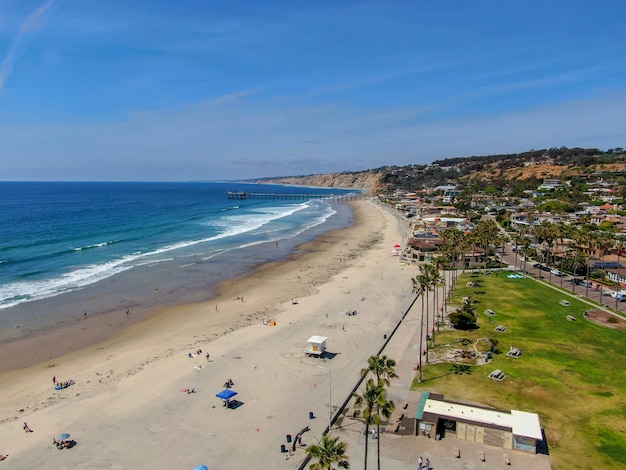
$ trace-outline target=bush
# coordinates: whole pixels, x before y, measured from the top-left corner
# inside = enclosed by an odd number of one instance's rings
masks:
[[[470,312],[465,311],[462,309],[460,309],[455,312],[450,314],[449,317],[450,321],[455,328],[461,330],[472,330],[477,328],[476,317]]]

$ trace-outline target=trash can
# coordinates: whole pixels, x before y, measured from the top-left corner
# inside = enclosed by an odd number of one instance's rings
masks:
[[[287,443],[291,443],[292,441],[292,436],[289,434],[287,434],[286,437],[286,441]]]
[[[285,453],[286,451],[286,446],[283,444],[282,443],[280,450],[281,448],[280,452],[282,453]]]
[[[309,414],[309,419],[314,419],[314,413],[310,411]]]

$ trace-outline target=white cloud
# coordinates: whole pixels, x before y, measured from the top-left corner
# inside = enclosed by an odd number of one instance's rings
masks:
[[[2,93],[6,81],[12,72],[14,64],[19,48],[23,44],[26,35],[40,28],[45,15],[55,3],[55,0],[50,0],[43,4],[33,11],[22,23],[17,33],[11,42],[0,65],[0,94]]]

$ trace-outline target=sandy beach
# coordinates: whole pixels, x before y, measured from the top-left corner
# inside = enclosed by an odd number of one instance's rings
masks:
[[[333,413],[349,394],[369,356],[377,351],[400,318],[402,308],[411,296],[411,279],[417,268],[401,265],[390,249],[406,235],[407,225],[388,209],[368,200],[354,203],[354,226],[327,233],[300,247],[287,261],[263,264],[252,275],[224,283],[212,301],[166,308],[133,323],[108,339],[81,350],[26,368],[2,373],[0,396],[0,454],[10,455],[1,465],[10,468],[191,468],[203,463],[212,468],[297,468],[305,455],[300,448],[291,457],[279,451],[286,438],[309,426],[302,441],[315,444],[328,424],[329,384]],[[322,359],[305,356],[303,350],[310,335],[328,336],[329,357]],[[98,329],[97,318],[88,318],[64,332],[66,342]],[[230,378],[240,404],[234,409],[225,408],[216,395]],[[51,438],[65,431],[78,443],[74,448],[58,451]],[[75,380],[75,384],[63,390],[54,390],[52,377],[60,381]],[[33,347],[45,358],[46,338]],[[17,352],[3,348],[2,360]],[[34,432],[23,432],[24,421]],[[183,393],[183,389],[195,389],[195,393]]]

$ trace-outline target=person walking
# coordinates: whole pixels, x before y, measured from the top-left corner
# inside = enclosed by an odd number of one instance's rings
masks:
[[[430,470],[430,462],[428,458],[426,458],[425,461],[425,470]]]
[[[422,470],[423,468],[423,460],[421,456],[420,456],[418,460],[418,470]]]

